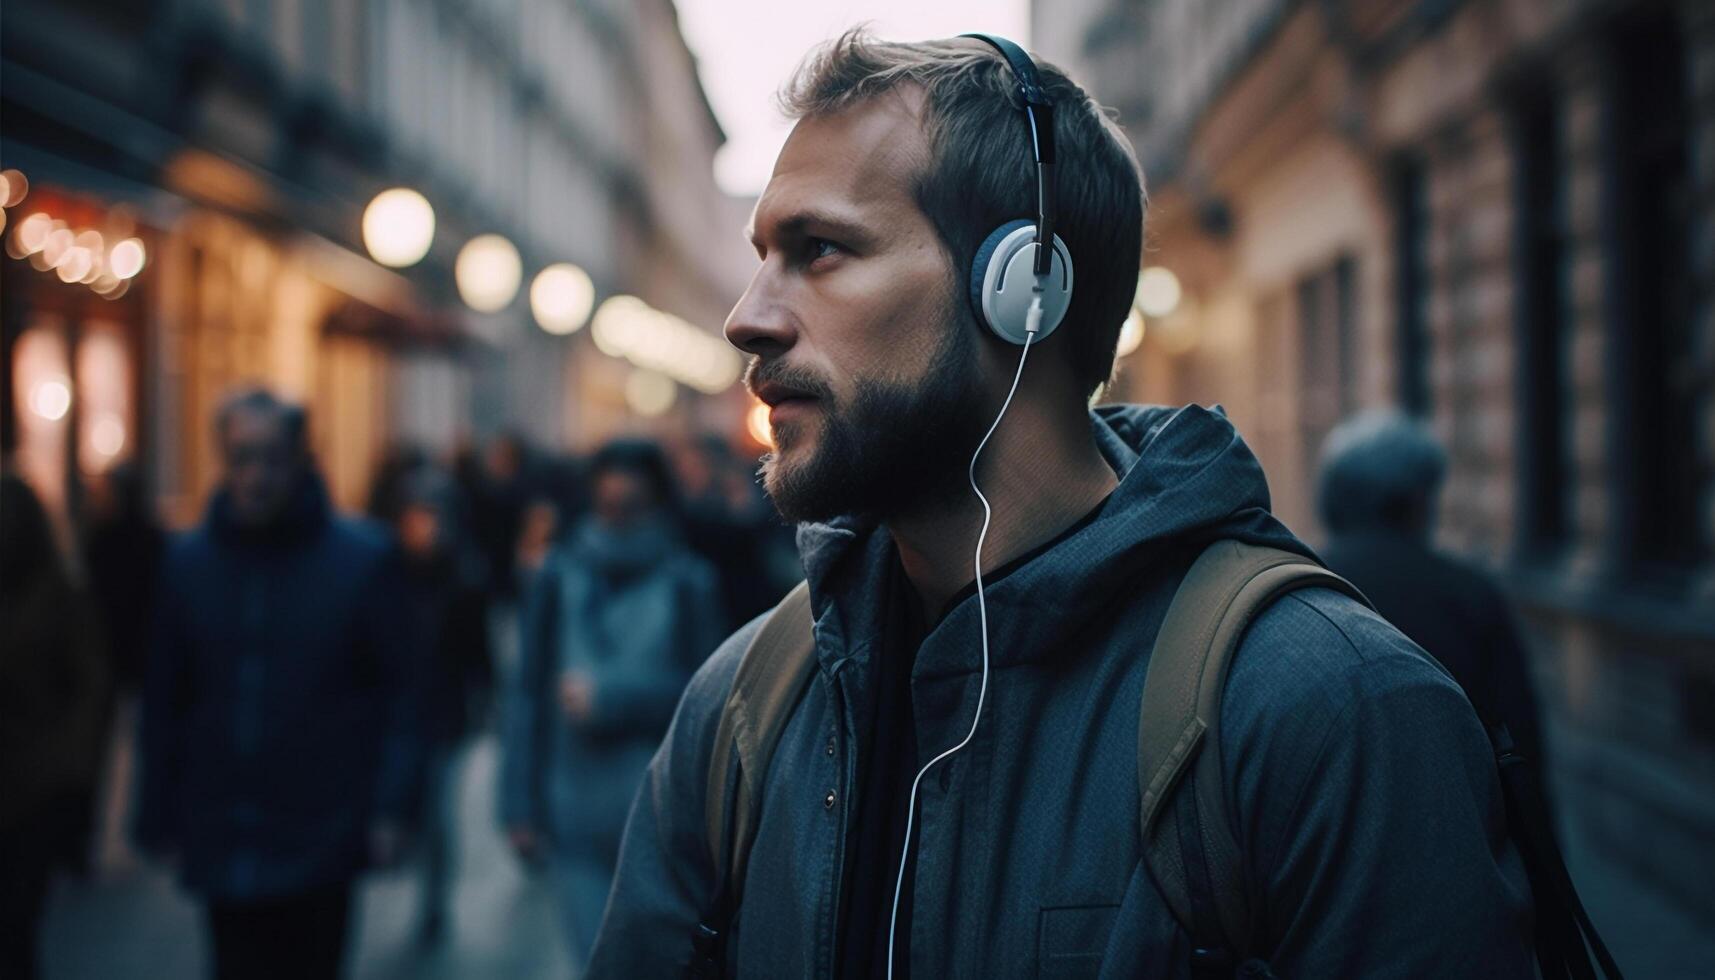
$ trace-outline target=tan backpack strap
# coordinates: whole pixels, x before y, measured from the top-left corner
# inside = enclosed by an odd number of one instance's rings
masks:
[[[801,583],[784,597],[754,636],[741,661],[718,724],[708,774],[706,822],[710,851],[732,907],[736,908],[760,809],[762,784],[780,734],[816,667],[812,615],[807,583]],[[730,778],[735,752],[737,764],[736,779]]]
[[[1359,590],[1314,561],[1294,553],[1226,540],[1211,544],[1194,563],[1175,594],[1154,645],[1141,698],[1138,749],[1142,833],[1146,863],[1176,918],[1201,946],[1219,940],[1233,953],[1242,956],[1249,940],[1249,913],[1241,855],[1228,818],[1219,742],[1221,700],[1231,658],[1252,621],[1278,597],[1293,590],[1315,587],[1334,589],[1367,604]],[[1192,797],[1179,794],[1172,819],[1161,819],[1193,762],[1196,767],[1189,787]]]

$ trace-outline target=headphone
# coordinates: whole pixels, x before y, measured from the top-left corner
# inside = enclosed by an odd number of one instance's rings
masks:
[[[1053,106],[1042,87],[1034,61],[1017,43],[989,34],[973,33],[959,36],[985,42],[999,52],[1018,83],[1030,135],[1036,173],[1038,212],[1036,221],[1016,220],[1003,224],[988,235],[974,254],[969,283],[969,298],[974,315],[998,337],[1013,344],[1025,344],[1032,334],[1036,342],[1046,338],[1060,323],[1069,307],[1074,282],[1072,261],[1066,245],[1054,232],[1056,204]],[[1031,318],[1040,316],[1039,325],[1031,330]],[[1040,313],[1032,312],[1039,303]]]
[[[906,829],[889,921],[886,977],[892,979],[899,902],[910,853],[918,789],[927,771],[966,747],[974,737],[982,715],[990,674],[989,636],[981,558],[993,512],[976,481],[976,461],[1003,419],[1017,390],[1031,345],[1057,328],[1070,304],[1073,281],[1070,255],[1063,241],[1053,231],[1055,211],[1053,110],[1039,82],[1035,64],[1017,43],[987,34],[960,35],[981,40],[998,50],[1019,82],[1031,135],[1037,175],[1038,220],[1016,220],[1004,224],[988,235],[974,256],[970,284],[970,302],[980,321],[997,336],[1022,348],[1012,385],[996,417],[972,455],[968,472],[970,486],[982,505],[984,515],[973,558],[981,634],[982,671],[977,702],[969,731],[958,743],[932,757],[912,780]]]

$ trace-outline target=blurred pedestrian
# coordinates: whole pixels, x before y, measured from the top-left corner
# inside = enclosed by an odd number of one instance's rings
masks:
[[[623,441],[603,447],[589,465],[594,510],[549,554],[530,591],[523,616],[522,659],[504,707],[505,746],[501,816],[514,846],[527,859],[547,858],[556,884],[568,945],[581,968],[601,919],[630,802],[688,678],[720,639],[722,617],[714,571],[683,544],[675,522],[675,490],[664,454],[651,443]]]
[[[408,445],[391,446],[384,454],[371,483],[366,512],[371,519],[390,525],[394,524],[403,505],[409,480],[416,474],[431,464],[427,454],[419,447]]]
[[[399,478],[393,524],[401,549],[414,648],[420,657],[417,670],[423,689],[425,757],[421,844],[424,868],[417,938],[427,945],[446,935],[453,853],[458,763],[465,743],[485,715],[492,681],[485,599],[478,560],[459,533],[456,488],[449,477],[424,464]]]
[[[141,686],[148,644],[147,636],[158,585],[159,566],[165,546],[165,533],[151,509],[137,466],[126,461],[91,478],[86,495],[89,521],[84,557],[95,599],[101,610],[107,649],[116,679],[123,692],[132,692]]]
[[[89,602],[72,584],[61,563],[46,514],[33,491],[13,474],[0,475],[0,976],[29,979],[38,976],[39,930],[51,872],[68,850],[88,843],[81,830],[100,763],[109,690],[108,672]]]
[[[483,447],[473,472],[467,475],[471,528],[486,563],[490,596],[501,602],[511,602],[517,595],[513,559],[524,508],[529,498],[526,451],[521,439],[512,433],[493,436]]]
[[[134,796],[132,790],[137,704],[145,669],[150,624],[154,613],[166,536],[152,509],[137,465],[127,460],[90,477],[84,497],[88,530],[85,540],[83,564],[99,614],[106,658],[115,682],[114,697],[105,705],[104,724],[107,766],[101,789],[80,811],[85,827],[79,834],[84,840],[99,836],[98,846],[79,847],[82,858],[98,851],[104,860],[114,860],[121,852],[127,807]]]
[[[1395,411],[1362,414],[1341,424],[1327,438],[1322,453],[1318,495],[1320,515],[1331,539],[1321,553],[1329,567],[1356,585],[1383,616],[1442,663],[1464,689],[1486,727],[1506,724],[1518,747],[1540,761],[1544,746],[1526,647],[1502,591],[1482,572],[1431,547],[1433,520],[1446,466],[1446,452],[1423,425]]]
[[[792,530],[769,504],[752,476],[756,461],[741,462],[724,438],[714,434],[705,434],[681,444],[673,457],[685,494],[685,530],[688,544],[717,570],[725,615],[724,627],[728,633],[770,608],[795,584],[801,573]]]
[[[307,450],[305,414],[262,389],[233,395],[220,409],[213,425],[225,470],[202,525],[170,544],[145,689],[142,732],[144,780],[136,836],[147,851],[178,859],[183,883],[205,902],[216,977],[330,978],[340,973],[354,879],[365,866],[394,863],[415,806],[417,724],[408,623],[403,613],[397,557],[382,528],[336,517]]]

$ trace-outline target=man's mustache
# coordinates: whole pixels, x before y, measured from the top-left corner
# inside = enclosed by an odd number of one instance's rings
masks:
[[[804,396],[827,399],[832,399],[832,387],[812,371],[777,360],[768,360],[757,356],[748,363],[743,381],[746,387],[754,396],[762,386],[773,384]]]

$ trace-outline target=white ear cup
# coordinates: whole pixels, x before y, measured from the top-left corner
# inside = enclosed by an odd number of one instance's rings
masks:
[[[1034,272],[1034,226],[1025,224],[1006,235],[994,249],[984,272],[980,296],[981,311],[986,322],[995,334],[1014,344],[1025,344],[1032,300],[1040,296],[1041,306],[1040,328],[1031,343],[1040,343],[1057,328],[1069,307],[1073,286],[1073,273],[1068,250],[1058,235],[1054,236],[1050,273],[1039,281]]]

